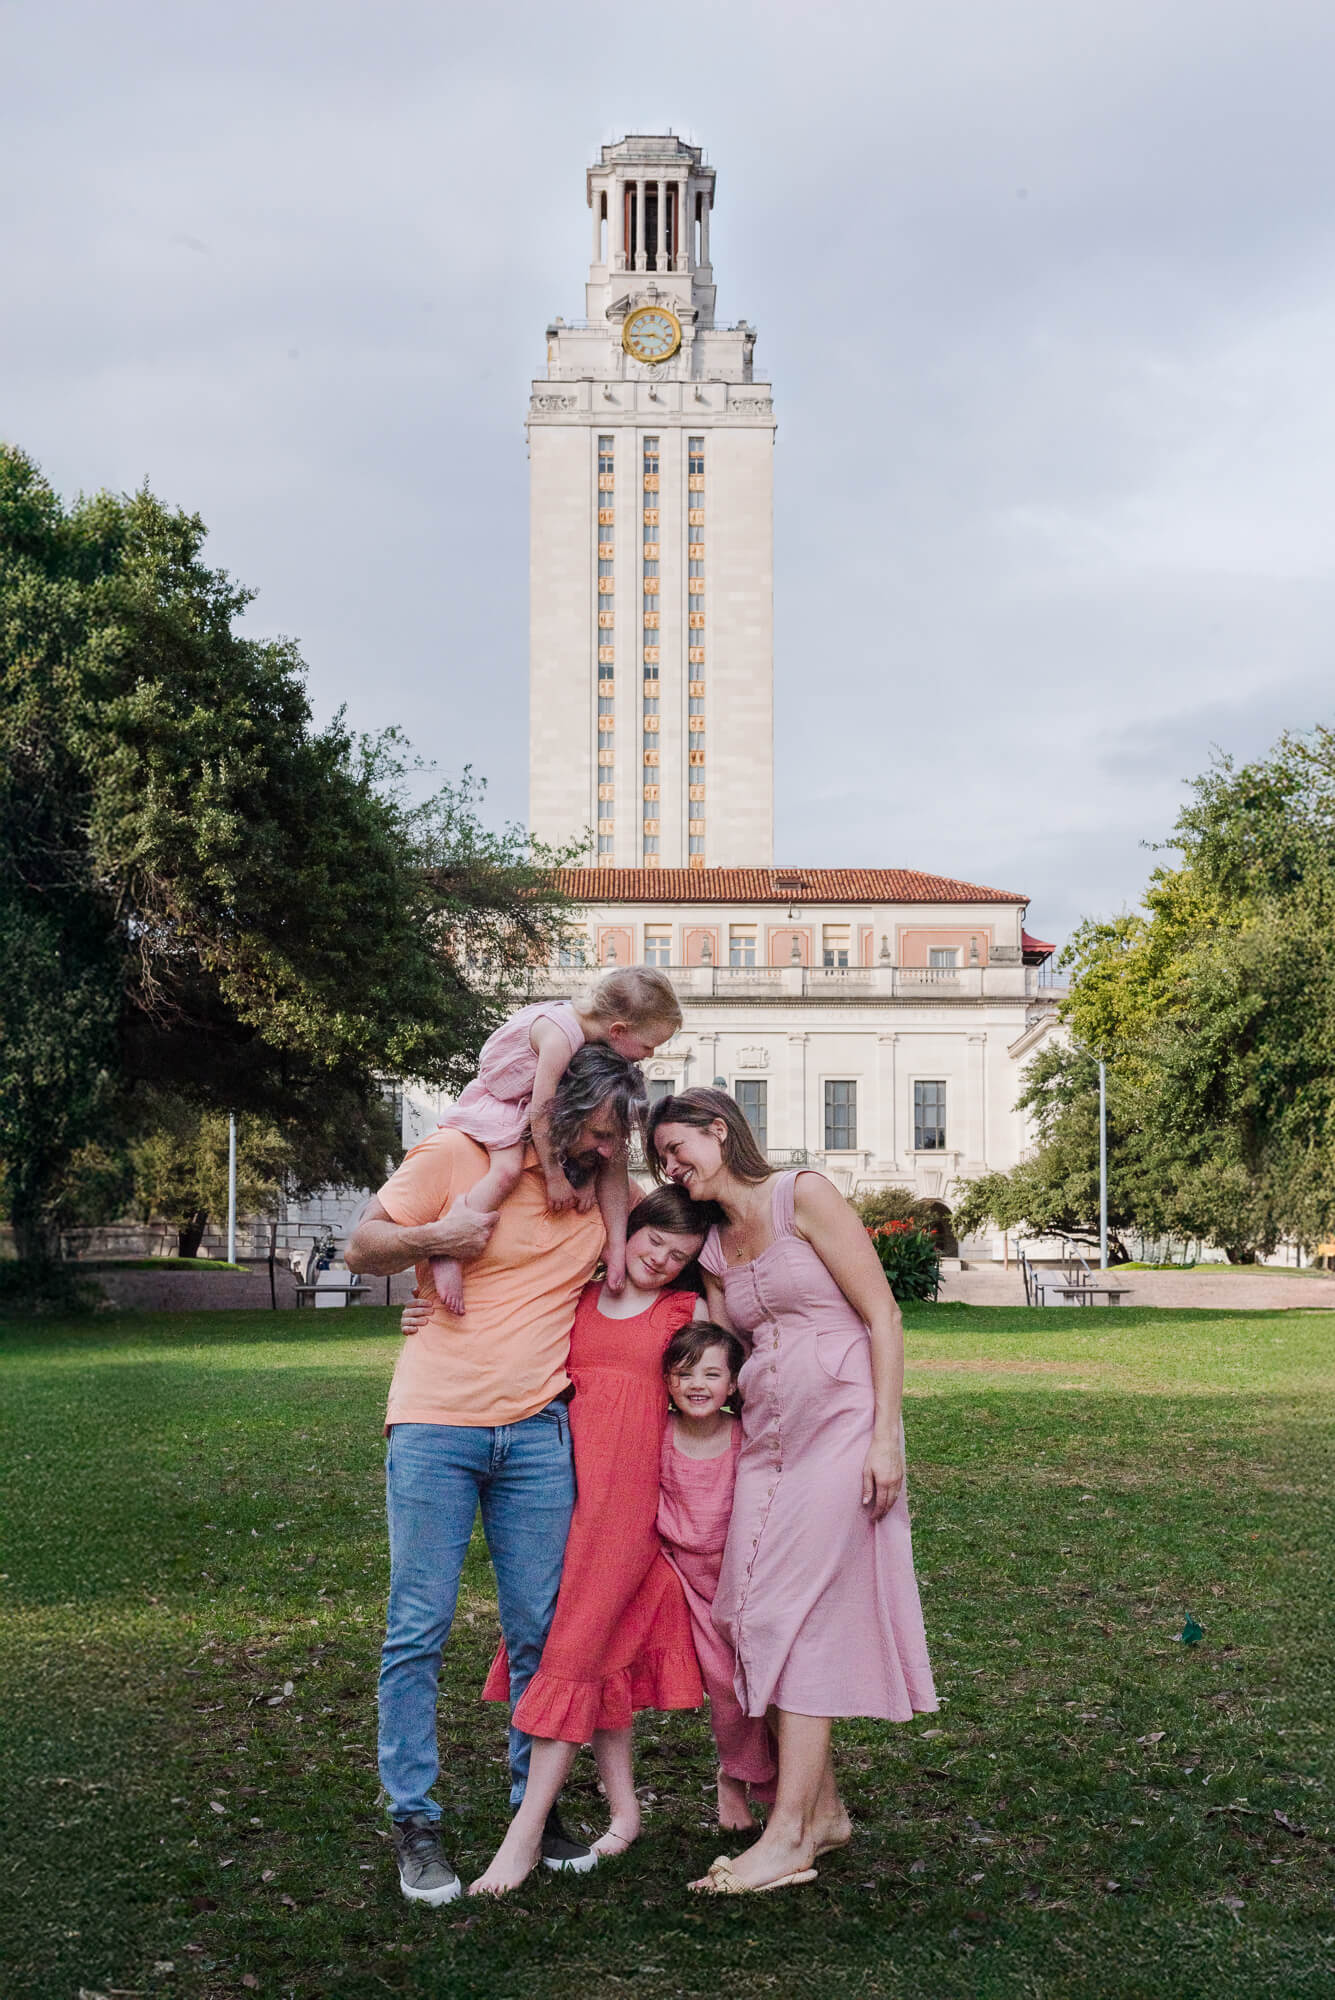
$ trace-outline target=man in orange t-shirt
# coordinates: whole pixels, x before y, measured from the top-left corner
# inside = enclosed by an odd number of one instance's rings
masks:
[[[379,1684],[379,1761],[405,1897],[437,1904],[454,1899],[461,1886],[440,1845],[440,1807],[429,1794],[439,1772],[436,1723],[439,1671],[478,1508],[495,1572],[513,1708],[537,1668],[555,1607],[575,1491],[568,1416],[571,1388],[566,1368],[575,1307],[604,1247],[604,1226],[599,1211],[550,1213],[543,1170],[531,1146],[517,1186],[496,1215],[477,1214],[460,1199],[488,1171],[488,1153],[459,1131],[446,1126],[415,1147],[366,1208],[345,1249],[352,1271],[385,1276],[415,1264],[422,1294],[433,1295],[428,1259],[450,1255],[466,1263],[465,1312],[459,1317],[441,1307],[401,1351],[387,1399],[387,1498],[392,1576]],[[591,1044],[574,1054],[557,1088],[552,1123],[577,1130],[563,1163],[577,1183],[625,1148],[646,1096],[640,1069],[602,1045]],[[593,1853],[567,1837],[553,1811],[542,1847],[549,1868],[593,1867]],[[512,1805],[522,1798],[527,1777],[529,1738],[511,1728]]]

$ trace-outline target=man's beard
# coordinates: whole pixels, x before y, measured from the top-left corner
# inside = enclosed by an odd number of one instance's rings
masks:
[[[563,1155],[561,1163],[562,1169],[571,1186],[577,1189],[581,1188],[596,1176],[601,1161],[597,1153],[588,1153],[581,1155]]]

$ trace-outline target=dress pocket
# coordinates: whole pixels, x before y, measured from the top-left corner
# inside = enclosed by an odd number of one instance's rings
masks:
[[[871,1380],[869,1340],[865,1330],[858,1328],[851,1331],[843,1327],[817,1331],[815,1341],[817,1361],[823,1372],[832,1380],[849,1385],[870,1385]]]

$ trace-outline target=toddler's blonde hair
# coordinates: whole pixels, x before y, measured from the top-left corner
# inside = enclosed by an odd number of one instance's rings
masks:
[[[672,984],[659,970],[645,967],[626,967],[610,971],[595,983],[586,1001],[589,1013],[600,1022],[623,1022],[631,1028],[665,1025],[674,1033],[683,1025],[682,1011]]]

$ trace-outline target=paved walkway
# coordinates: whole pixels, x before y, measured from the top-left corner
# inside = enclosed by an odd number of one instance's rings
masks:
[[[1110,1271],[1108,1279],[1128,1289],[1121,1305],[1246,1310],[1335,1308],[1335,1273],[1299,1272],[1246,1267],[1200,1267],[1189,1271]],[[973,1265],[962,1272],[947,1272],[941,1288],[941,1299],[977,1305],[1024,1306],[1024,1290],[1018,1270],[1005,1271],[1000,1265]]]

